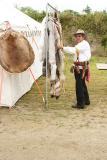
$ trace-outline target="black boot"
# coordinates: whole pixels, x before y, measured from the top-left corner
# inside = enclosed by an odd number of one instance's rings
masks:
[[[86,101],[85,104],[86,105],[90,105],[90,101]]]
[[[81,105],[75,104],[77,105],[72,105],[72,108],[83,109],[85,108],[85,105]]]

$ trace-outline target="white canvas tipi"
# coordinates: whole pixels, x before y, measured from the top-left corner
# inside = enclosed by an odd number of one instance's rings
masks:
[[[38,79],[42,74],[42,62],[40,61],[41,57],[41,35],[42,25],[23,13],[17,9],[11,6],[8,7],[6,4],[0,2],[0,30],[5,29],[6,25],[10,25],[14,30],[21,32],[26,36],[30,43],[35,53],[35,60],[32,66],[30,67],[32,71],[35,78],[36,79]],[[4,106],[11,107],[17,102],[20,97],[30,90],[34,81],[30,73],[29,69],[25,71],[26,72],[12,74],[7,72],[0,66],[0,106]]]

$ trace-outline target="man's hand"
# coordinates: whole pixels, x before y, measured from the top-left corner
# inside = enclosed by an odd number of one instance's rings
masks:
[[[63,49],[63,45],[61,44],[59,45],[57,45],[58,50],[59,49]]]

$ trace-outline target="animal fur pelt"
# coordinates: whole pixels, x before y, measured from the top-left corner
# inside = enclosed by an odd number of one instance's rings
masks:
[[[0,65],[7,71],[11,73],[19,73],[24,71],[30,67],[34,61],[35,55],[34,57],[34,52],[31,46],[26,38],[20,33],[10,29],[10,30],[5,31],[0,37]]]
[[[64,53],[59,49],[58,48],[62,43],[62,31],[61,24],[57,21],[56,21],[50,17],[49,18],[47,24],[47,30],[45,32],[44,42],[47,43],[47,57],[48,65],[47,63],[48,69],[48,76],[50,80],[50,93],[51,97],[56,97],[57,99],[60,95],[60,84],[64,84],[65,79],[64,70]],[[46,63],[46,53],[42,52],[44,53],[43,55],[44,59],[43,68],[44,70],[42,71],[45,71]],[[46,50],[45,48],[44,50]]]

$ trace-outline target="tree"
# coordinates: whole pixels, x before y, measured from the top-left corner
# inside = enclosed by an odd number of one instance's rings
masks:
[[[104,48],[105,51],[107,47],[107,35],[106,35],[102,37],[101,43]]]
[[[36,20],[40,22],[42,21],[46,14],[44,11],[40,12],[39,12],[35,10],[30,7],[21,7],[20,10],[29,16]]]
[[[87,5],[85,9],[83,10],[86,14],[90,14],[91,12],[91,8]]]

